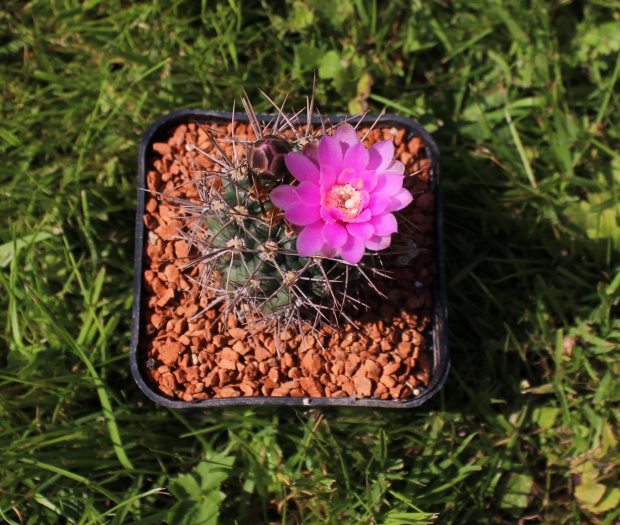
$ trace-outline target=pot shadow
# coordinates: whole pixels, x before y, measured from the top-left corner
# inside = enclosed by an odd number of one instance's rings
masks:
[[[513,435],[527,432],[532,410],[547,403],[554,392],[533,397],[529,392],[550,382],[555,369],[546,342],[533,339],[532,333],[542,331],[547,341],[554,340],[553,333],[570,325],[578,317],[596,304],[596,297],[585,300],[597,278],[596,264],[584,268],[583,257],[593,259],[604,266],[605,242],[569,239],[554,232],[553,227],[532,212],[520,213],[505,194],[512,186],[502,171],[490,162],[455,150],[445,154],[443,186],[444,197],[445,253],[451,369],[442,390],[421,406],[411,410],[329,407],[306,409],[278,406],[278,428],[287,433],[302,421],[314,421],[320,418],[332,440],[346,446],[344,453],[352,461],[356,456],[367,457],[382,435],[388,434],[388,459],[402,462],[403,471],[426,473],[423,480],[396,480],[391,488],[413,500],[446,484],[446,479],[457,477],[458,467],[477,455],[493,449],[495,466],[489,468],[497,475],[514,472],[530,475],[542,484],[542,474],[548,469],[545,458],[536,448],[536,438],[521,440],[522,451],[498,442],[498,436],[505,435],[507,443]],[[500,516],[505,512],[489,493],[476,499],[473,494],[461,498],[459,504],[468,522],[485,519],[490,508]],[[273,417],[273,407],[252,407],[251,412],[259,418]],[[378,476],[386,469],[385,463],[376,462],[368,467],[367,477]],[[234,419],[247,415],[248,408],[226,408],[223,413]],[[447,450],[456,451],[469,436],[460,462],[445,455]],[[557,268],[575,269],[582,281],[572,280]],[[429,465],[441,461],[443,474],[428,474]],[[484,173],[475,181],[463,174]],[[437,441],[446,438],[446,433],[452,436],[450,445]],[[447,424],[450,428],[441,436],[441,429]],[[528,457],[527,463],[522,463],[522,454]],[[542,198],[532,193],[533,200]]]
[[[423,405],[408,411],[371,411],[325,410],[325,417],[338,422],[351,418],[353,428],[361,420],[372,421],[371,428],[391,429],[394,436],[409,434],[409,438],[395,438],[390,445],[393,454],[403,454],[407,472],[426,472],[432,463],[441,461],[444,474],[396,484],[395,489],[402,494],[423,494],[450,483],[447,479],[458,476],[458,467],[477,455],[493,450],[496,466],[489,469],[497,474],[521,472],[544,485],[544,473],[549,473],[546,457],[537,448],[536,427],[531,428],[533,411],[556,397],[552,389],[543,390],[552,382],[555,371],[553,343],[559,330],[568,327],[598,304],[598,297],[591,292],[601,278],[601,268],[614,266],[607,243],[559,235],[550,221],[544,221],[531,210],[544,208],[543,196],[531,191],[531,208],[523,212],[517,203],[510,203],[507,194],[516,187],[506,180],[506,174],[489,161],[454,150],[444,155],[443,173],[445,254],[451,369],[442,390]],[[475,499],[473,493],[459,501],[467,522],[480,522],[497,503],[493,497]],[[466,438],[471,438],[458,461],[444,456],[447,450],[457,451]],[[432,440],[445,425],[444,438],[452,434],[453,445],[442,445]],[[507,446],[513,437],[520,439],[519,446]],[[481,173],[473,180],[462,174]],[[542,498],[542,491],[534,491],[534,497]],[[506,511],[496,507],[498,517]],[[418,441],[422,447],[406,445]],[[418,483],[429,483],[424,489]]]
[[[581,265],[585,253],[598,258],[605,247],[600,243],[569,240],[555,234],[551,225],[532,212],[521,213],[516,204],[510,204],[506,193],[514,188],[506,178],[506,174],[491,162],[455,148],[443,149],[444,234],[451,369],[442,390],[420,407],[411,409],[341,408],[336,407],[306,408],[264,406],[215,408],[183,412],[183,416],[198,428],[221,427],[224,418],[232,429],[270,425],[281,435],[298,436],[300,427],[317,421],[316,432],[342,446],[344,457],[353,462],[356,457],[368,458],[383,432],[388,436],[387,451],[390,460],[402,462],[402,470],[410,473],[425,472],[432,463],[452,458],[434,456],[458,449],[464,439],[476,435],[465,447],[463,465],[485,447],[497,447],[485,433],[486,428],[495,436],[520,432],[511,416],[544,403],[548,396],[531,397],[523,391],[545,385],[554,370],[544,343],[532,340],[529,327],[535,326],[549,334],[572,323],[588,302],[582,297],[591,293],[594,273],[580,282],[570,280],[556,269]],[[445,483],[446,478],[458,475],[455,461],[443,469],[444,474],[427,474],[424,489],[411,480],[394,481],[393,488],[413,500]],[[473,510],[468,519],[484,518],[493,498],[476,500],[470,495],[463,497],[459,504],[470,503]],[[530,464],[521,466],[523,472],[545,472],[544,458],[532,451]],[[494,460],[500,464],[516,455],[510,447],[498,447]],[[385,464],[378,461],[368,467],[367,477],[378,476],[387,469]],[[283,438],[282,449],[284,457],[295,454],[296,443]],[[212,443],[212,447],[225,446],[230,436],[223,430]],[[447,447],[437,440],[446,438],[440,431],[447,424],[453,443]],[[128,399],[144,402],[144,396],[133,386]],[[510,472],[494,466],[496,473]],[[537,318],[534,313],[543,311],[543,318]],[[532,193],[532,201],[543,198]],[[180,427],[179,434],[188,430]]]

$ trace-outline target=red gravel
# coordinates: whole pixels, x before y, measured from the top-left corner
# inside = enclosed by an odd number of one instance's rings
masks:
[[[429,382],[431,363],[425,334],[432,318],[433,298],[433,196],[429,188],[429,165],[419,138],[404,141],[405,130],[376,129],[369,134],[366,145],[394,137],[397,156],[407,166],[407,173],[420,172],[409,182],[416,199],[404,212],[414,225],[413,239],[419,252],[407,266],[393,266],[393,280],[379,280],[376,284],[388,298],[373,297],[370,311],[354,321],[356,326],[344,325],[340,331],[326,330],[319,335],[306,334],[289,338],[278,356],[273,333],[260,333],[252,337],[233,317],[224,325],[215,310],[209,310],[200,318],[190,320],[210,299],[205,295],[201,301],[192,290],[191,281],[178,269],[189,255],[187,242],[176,238],[184,223],[178,219],[179,211],[154,194],[147,194],[144,221],[148,234],[145,248],[143,302],[145,326],[141,346],[142,360],[156,365],[143,368],[157,391],[171,398],[189,401],[200,399],[244,396],[341,397],[374,398],[383,400],[412,398]],[[147,189],[173,196],[194,199],[198,196],[194,185],[178,186],[194,177],[195,167],[214,169],[211,161],[195,151],[187,151],[185,144],[194,144],[207,151],[212,147],[204,132],[193,123],[177,127],[168,141],[153,144],[152,164],[147,174]],[[252,133],[244,124],[236,124],[235,135],[242,140]],[[212,126],[230,134],[229,126]]]

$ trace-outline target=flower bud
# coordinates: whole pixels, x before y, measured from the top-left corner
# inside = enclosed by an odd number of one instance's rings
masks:
[[[254,143],[249,151],[248,162],[250,168],[259,178],[270,180],[283,180],[289,173],[285,163],[285,155],[291,151],[290,145],[286,141],[274,136],[266,136]]]

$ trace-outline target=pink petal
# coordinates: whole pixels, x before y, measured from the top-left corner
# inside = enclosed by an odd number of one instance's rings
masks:
[[[350,234],[363,239],[366,240],[370,239],[374,234],[375,230],[373,226],[368,222],[363,223],[355,223],[347,224],[346,228],[349,234]]]
[[[384,171],[390,164],[393,160],[394,154],[394,143],[390,140],[386,140],[377,143],[370,147],[369,151],[369,159],[368,170]]]
[[[330,247],[326,244],[325,243],[320,253],[324,257],[332,259],[337,257],[338,253],[338,250]]]
[[[320,214],[321,218],[325,223],[332,224],[335,222],[336,218],[331,214],[331,210],[327,210],[326,206],[321,205],[320,208]]]
[[[369,209],[364,209],[358,216],[352,219],[347,220],[346,222],[355,223],[365,222],[370,220],[372,216],[372,214]]]
[[[393,160],[393,161],[386,169],[386,171],[397,173],[399,175],[403,175],[405,171],[405,166],[401,161],[397,160]]]
[[[380,193],[385,195],[392,196],[396,194],[402,187],[404,180],[404,176],[398,175],[394,173],[388,172],[383,172],[378,175],[378,179],[377,184],[374,190],[374,193]]]
[[[318,140],[314,140],[310,142],[303,146],[302,150],[302,154],[313,162],[317,167],[319,166],[318,157]]]
[[[365,251],[365,242],[360,238],[349,234],[347,241],[340,249],[340,255],[343,260],[351,264],[357,264],[361,260],[364,255]]]
[[[396,232],[398,229],[398,225],[396,219],[394,215],[390,213],[385,213],[380,215],[371,217],[370,222],[375,229],[375,234],[381,236],[389,235]]]
[[[365,170],[369,162],[369,156],[368,152],[362,143],[358,143],[349,147],[344,156],[343,163],[344,169],[351,168],[357,173],[359,173]]]
[[[360,191],[361,202],[360,206],[360,210],[365,210],[367,207],[369,203],[370,197],[369,193],[366,191]]]
[[[319,179],[319,171],[316,165],[308,158],[302,154],[297,152],[291,152],[286,155],[285,162],[287,167],[295,179],[299,180],[300,182],[305,181],[318,183]]]
[[[343,164],[343,155],[342,148],[339,141],[333,137],[324,135],[320,140],[318,148],[318,158],[321,166],[330,166],[333,170],[335,174],[339,174],[342,170]]]
[[[390,202],[387,206],[384,211],[389,212],[397,211],[402,209],[409,205],[413,200],[413,196],[409,190],[403,187],[399,192],[394,195],[390,197]]]
[[[359,177],[358,176],[354,176],[349,180],[349,184],[355,189],[359,191],[363,189],[364,185],[364,181]],[[345,170],[344,169],[343,174]]]
[[[344,168],[340,174],[337,179],[337,183],[341,185],[347,184],[350,183],[351,179],[357,176],[357,174],[354,169],[350,168]]]
[[[333,137],[339,141],[344,143],[349,146],[353,146],[360,141],[357,133],[355,129],[351,124],[346,123],[339,126],[334,133]]]
[[[359,176],[364,182],[364,189],[370,192],[374,190],[376,186],[378,178],[376,171],[365,171],[361,173],[360,172]]]
[[[322,189],[326,193],[331,189],[336,182],[336,174],[333,168],[327,165],[322,165],[320,173],[320,184]]]
[[[288,185],[280,185],[272,190],[269,195],[270,198],[274,205],[284,210],[298,202],[298,199],[295,187]]]
[[[329,215],[331,215],[333,221],[334,220],[343,221],[344,219],[344,215],[340,210],[335,207],[333,207],[328,210]],[[322,209],[324,208],[323,206]]]
[[[385,211],[388,206],[392,201],[395,197],[391,197],[378,193],[373,193],[370,197],[368,208],[373,215],[378,215]],[[387,211],[393,211],[392,209]]]
[[[320,188],[315,184],[311,182],[304,181],[294,188],[295,192],[298,197],[299,201],[306,205],[311,206],[320,206]]]
[[[375,251],[379,251],[385,249],[390,246],[391,242],[391,235],[381,236],[376,235],[367,240],[366,240],[365,244],[367,249]]]
[[[293,224],[301,226],[306,226],[318,221],[321,220],[320,209],[318,206],[310,207],[312,206],[307,206],[298,202],[296,205],[291,207],[285,211],[284,217]]]
[[[348,237],[347,230],[344,226],[335,222],[331,224],[327,223],[323,225],[322,234],[323,238],[328,246],[332,248],[338,248],[342,246],[346,241]]]
[[[323,248],[324,244],[323,238],[321,232],[323,225],[323,221],[318,221],[304,228],[299,235],[297,239],[297,250],[300,256],[307,257],[320,253]]]

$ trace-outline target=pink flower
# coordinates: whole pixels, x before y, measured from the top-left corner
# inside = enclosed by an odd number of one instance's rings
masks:
[[[331,258],[339,256],[348,263],[355,264],[359,262],[367,249],[377,251],[389,247],[392,234],[397,231],[397,222],[393,212],[403,209],[413,200],[412,194],[403,187],[405,165],[394,159],[394,143],[389,140],[376,143],[367,150],[360,141],[354,128],[349,124],[343,124],[330,136],[323,136],[318,142],[318,147],[305,147],[303,153],[293,152],[287,154],[285,160],[287,167],[299,185],[280,185],[271,192],[270,197],[274,205],[285,211],[284,217],[292,224],[301,228],[297,241],[297,250],[300,256],[306,257],[319,254]]]

